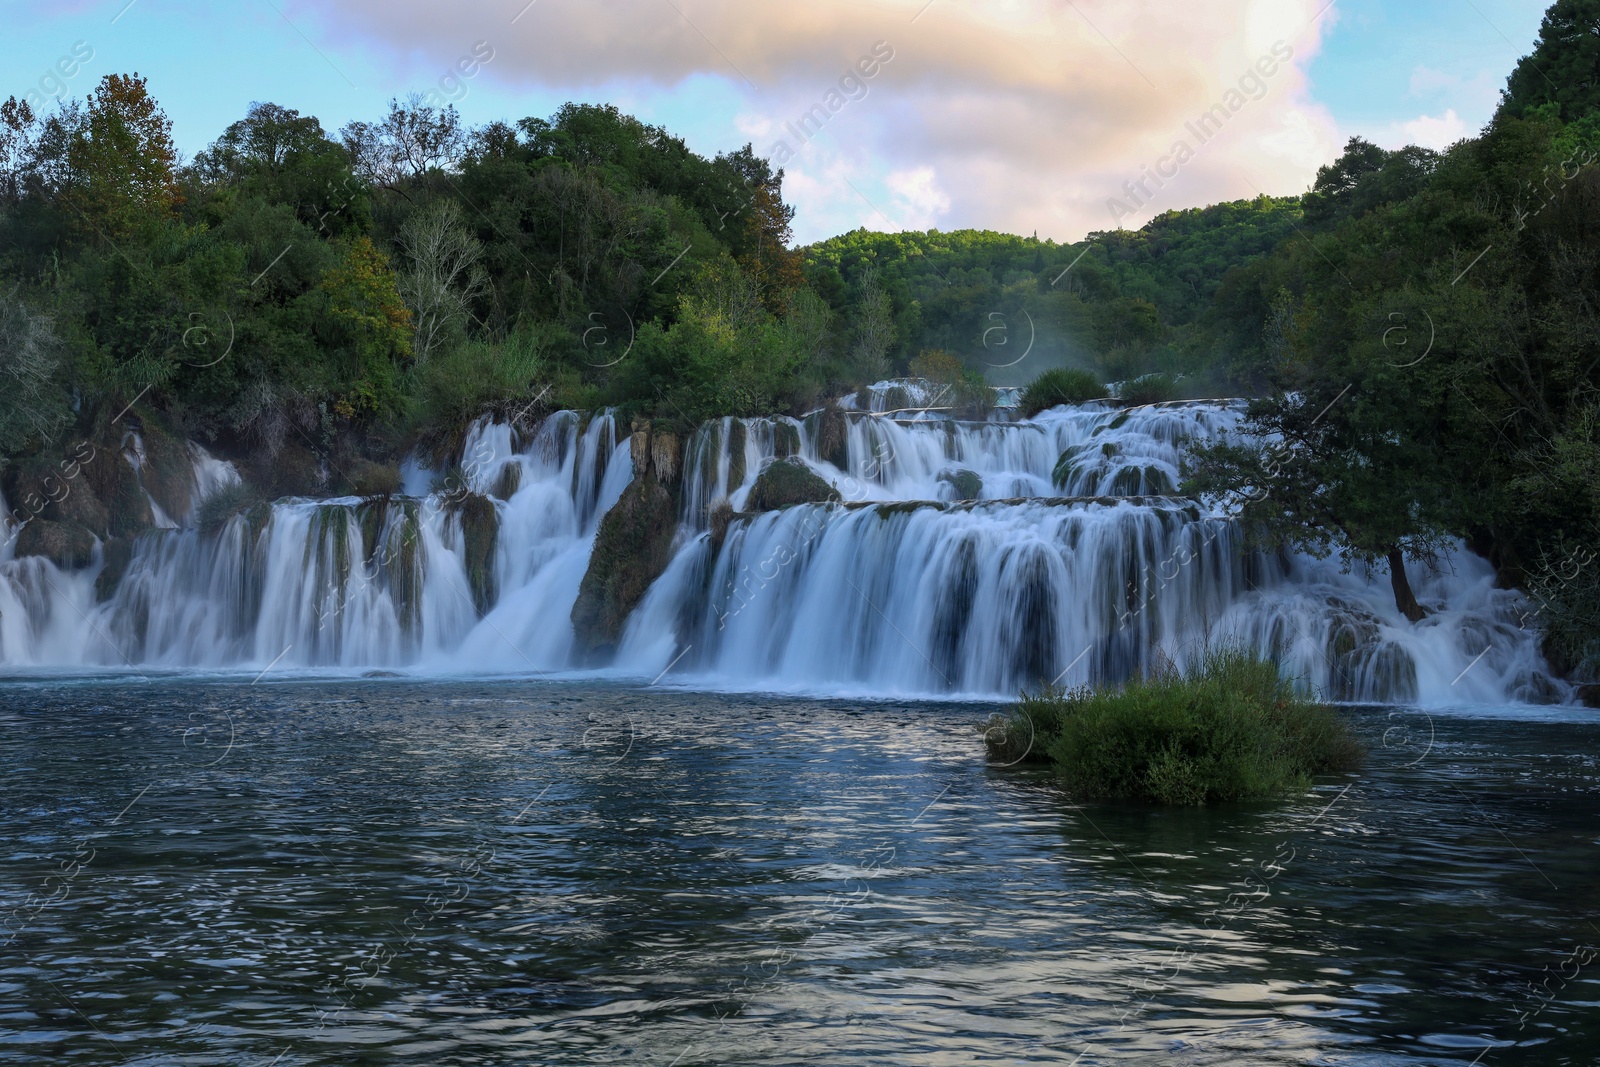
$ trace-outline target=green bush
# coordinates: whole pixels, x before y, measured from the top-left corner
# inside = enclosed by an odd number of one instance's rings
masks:
[[[1180,391],[1177,381],[1168,374],[1155,373],[1144,375],[1122,384],[1118,392],[1118,400],[1123,406],[1131,407],[1170,402],[1180,398]]]
[[[1333,709],[1298,696],[1272,663],[1245,651],[1229,650],[1209,653],[1202,664],[1187,673],[1168,672],[1132,681],[1120,689],[1062,691],[1051,687],[1036,695],[1024,695],[1010,717],[996,717],[984,734],[992,757],[1007,764],[1027,760],[1051,763],[1071,793],[1083,797],[1136,799],[1178,805],[1281,796],[1308,788],[1312,776],[1355,769],[1364,756],[1360,745]]]
[[[1108,391],[1095,374],[1081,369],[1060,368],[1044,372],[1026,388],[1020,402],[1020,412],[1025,417],[1031,417],[1046,409],[1065,404],[1079,404],[1107,397]]]

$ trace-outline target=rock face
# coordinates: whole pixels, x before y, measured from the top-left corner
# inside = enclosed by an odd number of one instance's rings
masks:
[[[1600,708],[1600,684],[1585,684],[1577,687],[1575,695],[1579,702],[1588,708]]]
[[[648,472],[635,478],[601,522],[587,571],[570,616],[579,649],[591,654],[612,648],[619,641],[625,621],[653,581],[664,571],[670,559],[676,524],[676,506],[671,494]]]
[[[28,521],[17,534],[15,557],[41,556],[50,560],[63,569],[76,569],[89,566],[93,561],[96,538],[89,530],[77,524],[40,519]]]
[[[745,510],[756,512],[775,510],[799,504],[836,502],[842,499],[840,493],[799,460],[788,459],[773,461],[761,472],[751,490]]]
[[[474,606],[480,616],[487,614],[496,599],[494,557],[499,528],[498,512],[492,500],[477,494],[463,494],[447,506],[457,513],[461,526],[464,544],[464,557]]]
[[[957,501],[978,500],[982,494],[982,479],[978,474],[968,469],[964,468],[942,472],[937,479],[951,486]]]

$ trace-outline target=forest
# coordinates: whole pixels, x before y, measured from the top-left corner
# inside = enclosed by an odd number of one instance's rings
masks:
[[[1252,422],[1272,447],[1216,446],[1197,458],[1187,491],[1235,494],[1258,537],[1390,570],[1399,604],[1415,620],[1425,611],[1404,586],[1404,559],[1442,565],[1457,539],[1492,559],[1504,583],[1527,590],[1549,654],[1563,672],[1593,676],[1600,664],[1600,306],[1600,53],[1593,41],[1600,0],[1560,0],[1547,12],[1536,49],[1513,70],[1491,124],[1445,150],[1381,148],[1356,136],[1305,192],[1165,213],[1137,231],[1098,231],[1073,244],[983,231],[857,232],[794,248],[782,174],[746,145],[706,159],[670,133],[604,106],[568,104],[552,115],[466,129],[456,111],[417,97],[393,100],[387,114],[330,131],[311,115],[259,102],[192,160],[179,159],[162,106],[140,74],[107,75],[89,96],[43,113],[16,97],[0,106],[0,480],[11,503],[30,473],[61,464],[70,444],[126,418],[207,443],[273,496],[394,493],[396,458],[417,445],[445,456],[477,415],[607,407],[687,429],[714,415],[803,414],[877,379],[907,374],[943,380],[981,415],[987,384],[1024,384],[1047,368],[1077,368],[1108,384],[1161,374],[1177,395],[1250,397]]]

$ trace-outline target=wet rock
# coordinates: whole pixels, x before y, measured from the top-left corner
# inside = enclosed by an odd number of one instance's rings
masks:
[[[651,584],[667,568],[677,524],[675,500],[651,476],[636,477],[601,522],[590,561],[570,616],[579,648],[593,654],[616,646],[627,618]]]
[[[16,557],[40,556],[50,560],[63,569],[79,569],[90,565],[93,561],[96,538],[89,530],[76,524],[36,518],[25,524],[16,537]]]
[[[756,480],[746,503],[746,511],[763,512],[803,504],[835,502],[841,500],[841,494],[798,459],[776,460],[766,466]]]

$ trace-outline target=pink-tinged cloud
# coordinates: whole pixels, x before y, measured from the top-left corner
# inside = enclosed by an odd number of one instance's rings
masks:
[[[1248,196],[1301,192],[1342,142],[1331,116],[1309,96],[1305,68],[1336,11],[1321,0],[1213,0],[1205,4],[1117,0],[916,0],[873,4],[778,0],[537,0],[524,8],[524,0],[292,0],[287,8],[335,48],[356,40],[443,65],[482,40],[495,50],[484,76],[506,85],[533,85],[589,95],[610,85],[652,86],[669,101],[693,75],[719,76],[739,101],[740,115],[726,133],[729,148],[749,139],[786,169],[802,239],[853,227],[983,227],[1074,240],[1087,231],[1138,223],[1165,210]]]

